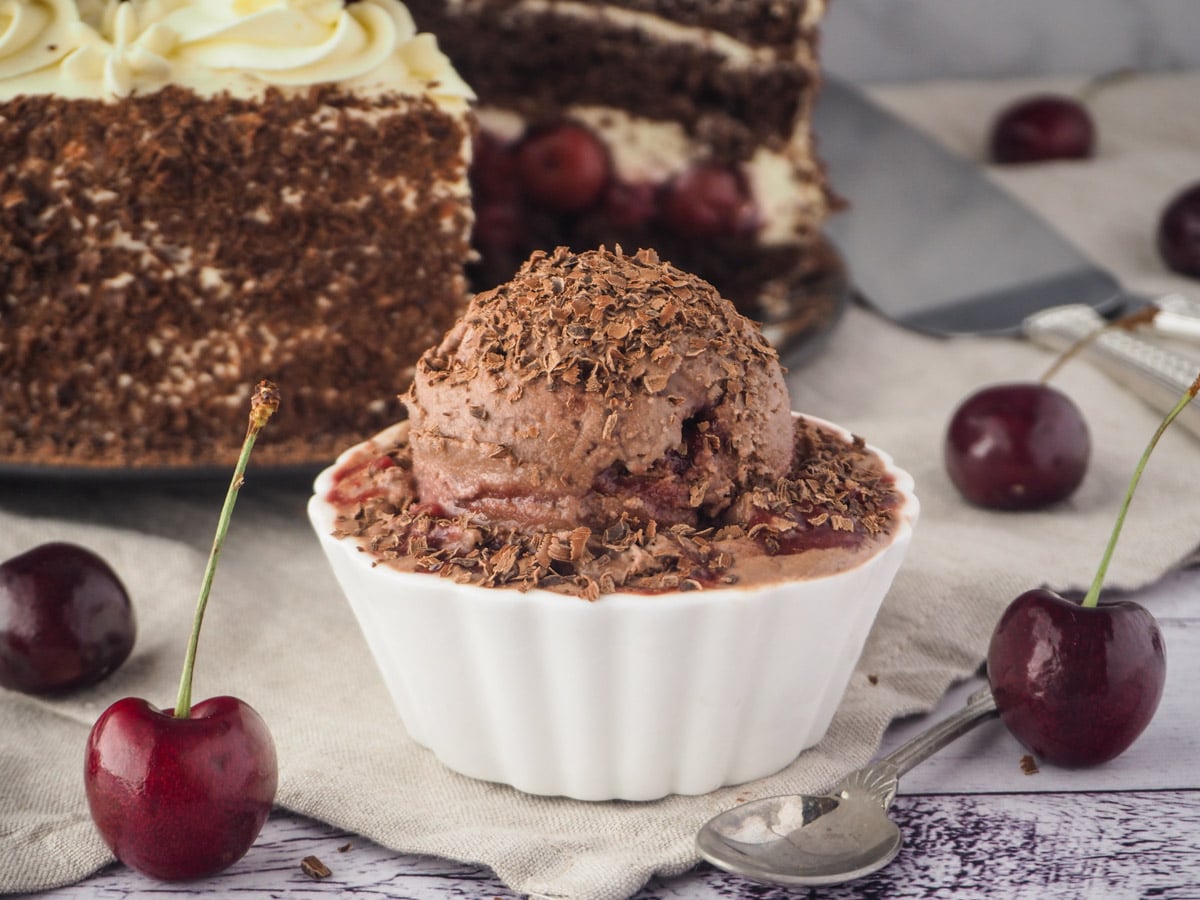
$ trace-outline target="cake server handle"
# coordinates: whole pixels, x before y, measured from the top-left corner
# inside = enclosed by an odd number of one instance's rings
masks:
[[[1195,380],[1200,370],[1200,361],[1154,344],[1135,334],[1119,329],[1110,329],[1099,333],[1080,351],[1080,355],[1159,412],[1167,413]],[[1024,321],[1023,332],[1035,344],[1061,353],[1105,325],[1107,321],[1091,307],[1082,303],[1050,308],[1030,316]],[[1200,406],[1191,403],[1180,415],[1177,421],[1195,436],[1200,437]]]
[[[1159,310],[1150,326],[1155,332],[1168,336],[1200,342],[1200,302],[1180,294],[1175,293],[1156,298],[1152,303]]]

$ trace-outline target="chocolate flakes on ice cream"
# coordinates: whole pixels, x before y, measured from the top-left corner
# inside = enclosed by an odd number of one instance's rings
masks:
[[[628,255],[615,250],[536,252],[509,283],[477,295],[440,344],[424,353],[404,401],[409,417],[356,448],[341,464],[329,499],[338,506],[337,530],[389,565],[495,586],[543,587],[588,598],[615,591],[655,592],[818,576],[843,569],[872,554],[886,541],[899,497],[881,459],[860,440],[792,413],[779,359],[755,323],[744,317],[708,283],[659,260],[651,250]]]

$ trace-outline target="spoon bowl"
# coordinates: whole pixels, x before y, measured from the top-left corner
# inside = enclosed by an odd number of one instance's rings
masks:
[[[882,759],[852,773],[826,794],[773,796],[750,801],[716,815],[699,830],[696,842],[701,857],[719,868],[754,880],[791,886],[816,886],[837,884],[863,877],[889,864],[903,845],[900,828],[886,815],[897,791],[900,776],[979,723],[998,714],[990,689],[986,686],[972,695],[962,710],[931,727]]]
[[[829,796],[784,795],[752,801],[714,819],[700,833],[696,842],[703,857],[721,868],[755,880],[797,886],[815,886],[835,884],[864,876],[888,864],[898,853],[902,843],[902,833],[880,805],[868,795],[852,794],[841,797]]]

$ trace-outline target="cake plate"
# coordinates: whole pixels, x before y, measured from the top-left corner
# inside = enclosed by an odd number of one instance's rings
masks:
[[[791,367],[807,361],[821,346],[840,320],[852,295],[852,285],[843,257],[826,235],[821,235],[814,248],[796,270],[778,281],[760,296],[758,308],[742,311],[761,324],[765,336]]]

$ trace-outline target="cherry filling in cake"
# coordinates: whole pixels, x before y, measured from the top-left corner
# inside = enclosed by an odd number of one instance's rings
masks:
[[[755,291],[722,270],[719,261],[742,250],[744,260],[756,259],[770,269],[783,269],[784,258],[772,263],[763,247],[753,248],[763,219],[739,164],[700,160],[661,180],[627,180],[617,176],[609,146],[592,130],[575,121],[562,121],[528,129],[512,140],[482,129],[475,138],[471,178],[476,214],[472,242],[480,257],[471,272],[475,288],[481,291],[507,280],[534,249],[565,245],[578,250],[617,243],[632,249],[651,245],[686,268],[721,285],[735,284],[725,292],[749,313],[755,312]]]
[[[578,252],[617,243],[630,252],[646,247],[710,281],[752,319],[816,329],[831,323],[831,300],[812,287],[840,269],[820,231],[836,201],[818,157],[810,123],[820,85],[819,32],[826,0],[574,0],[567,2],[496,0],[410,0],[415,21],[434,34],[477,95],[476,248],[482,259],[472,272],[477,290],[504,283],[531,251],[567,245]]]

